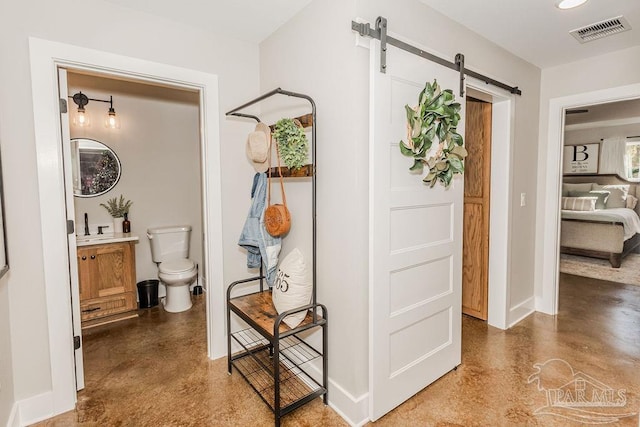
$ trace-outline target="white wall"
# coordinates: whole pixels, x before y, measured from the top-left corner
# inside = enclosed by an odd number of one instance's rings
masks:
[[[616,137],[623,137],[640,135],[640,123],[633,124],[618,126],[611,126],[574,130],[565,130],[565,134],[564,145],[575,145],[600,142],[602,139]]]
[[[542,296],[542,269],[544,253],[544,224],[546,207],[545,194],[547,186],[547,178],[544,166],[548,155],[547,151],[549,126],[549,107],[551,99],[592,92],[639,83],[640,79],[640,46],[599,56],[542,70],[540,99],[539,146],[537,156],[539,165],[537,179],[538,196],[536,234],[536,266],[535,289],[537,298]]]
[[[329,377],[356,398],[367,391],[367,315],[368,311],[367,288],[367,202],[368,174],[367,163],[368,81],[366,71],[361,67],[367,62],[368,52],[355,47],[350,29],[350,19],[356,16],[355,1],[314,1],[291,21],[261,44],[261,84],[263,92],[279,86],[284,89],[304,93],[313,97],[317,105],[317,149],[318,301],[328,306],[329,314]],[[302,111],[309,111],[305,103],[290,101],[302,106]],[[288,199],[300,198],[292,192]],[[305,244],[300,237],[295,244]],[[286,239],[289,245],[296,236]],[[270,111],[266,105],[262,110]]]
[[[8,296],[0,294],[0,307],[3,313],[10,313],[11,345],[4,347],[5,335],[0,334],[1,356],[6,360],[5,351],[10,351],[13,359],[14,399],[20,401],[51,390],[51,375],[49,363],[48,332],[43,274],[43,254],[40,226],[36,155],[35,151],[29,64],[28,36],[32,36],[217,74],[220,86],[220,111],[224,112],[259,92],[258,45],[235,40],[98,0],[83,2],[68,0],[53,2],[42,0],[30,0],[15,3],[2,2],[0,6],[0,55],[5,66],[0,67],[0,137],[4,170],[7,231],[11,269],[7,277],[0,285],[8,288]],[[232,149],[232,145],[243,142],[248,129],[247,125],[221,119],[223,206],[223,218],[225,222],[225,278],[226,282],[245,273],[240,252],[236,248],[241,212],[246,212],[248,201],[237,189],[250,187],[250,166],[245,163],[244,151]],[[9,416],[0,411],[0,424]],[[3,366],[0,375],[6,375]]]
[[[512,264],[510,285],[511,307],[532,299],[536,182],[530,179],[536,172],[537,134],[540,70],[499,48],[415,0],[388,1],[380,0],[322,1],[316,0],[260,45],[262,91],[278,86],[312,95],[318,106],[318,245],[318,300],[328,306],[330,317],[329,377],[356,401],[368,391],[368,287],[367,264],[368,242],[368,97],[369,51],[356,46],[350,20],[360,17],[373,24],[379,14],[389,19],[389,31],[439,51],[452,61],[457,52],[465,53],[468,67],[521,87],[524,96],[516,98],[514,173],[512,187]],[[528,193],[527,207],[519,207],[520,192]],[[359,413],[340,408],[348,415]]]
[[[14,390],[13,375],[12,348],[10,332],[10,307],[8,283],[6,277],[0,280],[0,425],[6,425],[10,413],[14,402]]]
[[[85,127],[71,126],[71,138],[90,138],[104,143],[116,153],[122,164],[122,175],[115,188],[101,196],[86,198],[75,197],[76,234],[83,235],[83,215],[88,212],[90,226],[94,224],[108,224],[113,221],[108,213],[100,204],[121,194],[134,202],[129,214],[133,233],[140,238],[136,248],[136,281],[157,278],[157,268],[151,257],[150,247],[146,234],[147,228],[168,225],[188,224],[192,226],[190,258],[198,264],[202,264],[202,221],[199,124],[199,99],[196,93],[143,84],[70,73],[69,78],[69,96],[80,91],[91,98],[108,99],[111,94],[114,98],[114,107],[121,122],[120,129],[107,129],[102,123],[109,104],[91,101],[84,109],[93,116],[91,126]],[[76,105],[70,102],[70,114],[72,118],[76,113]],[[165,295],[164,285],[160,287],[160,296]]]

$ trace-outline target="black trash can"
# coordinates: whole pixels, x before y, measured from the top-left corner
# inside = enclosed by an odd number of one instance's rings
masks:
[[[151,279],[149,280],[145,280],[138,283],[137,284],[139,303],[139,308],[148,308],[153,307],[158,305],[158,292],[159,280],[155,279]]]

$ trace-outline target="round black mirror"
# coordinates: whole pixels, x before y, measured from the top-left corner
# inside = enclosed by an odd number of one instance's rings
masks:
[[[104,194],[113,188],[119,181],[121,174],[121,164],[115,152],[103,143],[95,140],[84,138],[73,138],[71,142],[72,175],[74,192],[74,196],[81,197],[94,197]]]

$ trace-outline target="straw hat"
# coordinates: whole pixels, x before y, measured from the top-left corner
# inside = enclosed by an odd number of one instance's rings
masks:
[[[271,137],[270,127],[262,123],[258,123],[254,131],[250,133],[247,140],[246,149],[247,156],[251,162],[256,172],[262,173],[267,171],[269,167],[269,161]]]

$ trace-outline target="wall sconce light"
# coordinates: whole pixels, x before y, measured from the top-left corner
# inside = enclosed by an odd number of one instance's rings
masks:
[[[120,128],[120,121],[116,114],[115,110],[113,107],[113,98],[111,95],[109,100],[105,100],[89,98],[81,92],[79,92],[70,97],[76,105],[78,105],[77,113],[73,120],[73,124],[77,126],[84,127],[90,126],[91,120],[89,115],[84,108],[90,101],[93,101],[109,103],[109,108],[105,120],[105,127],[112,129],[116,129]]]
[[[86,111],[84,107],[88,104],[89,100],[87,96],[80,92],[75,94],[71,98],[73,99],[74,103],[78,105],[77,113],[73,120],[73,124],[77,126],[84,127],[89,127],[91,123],[90,122],[90,117]]]

